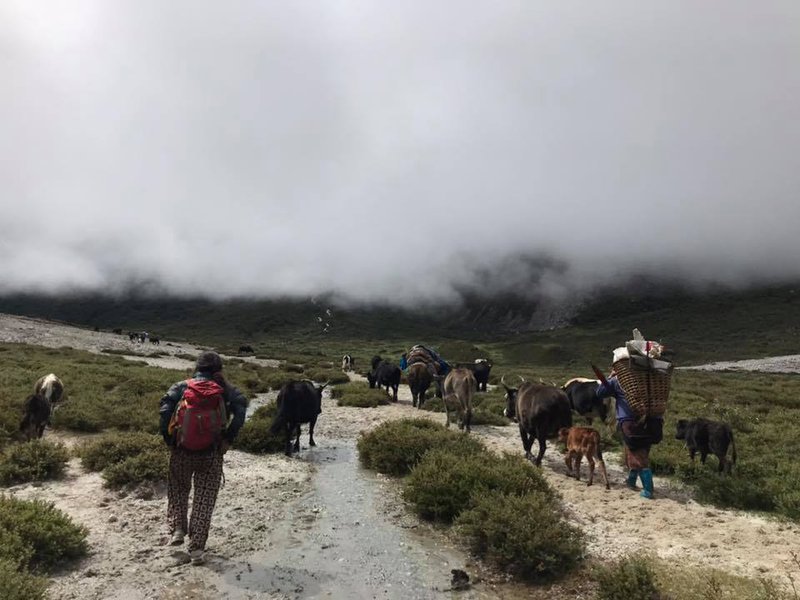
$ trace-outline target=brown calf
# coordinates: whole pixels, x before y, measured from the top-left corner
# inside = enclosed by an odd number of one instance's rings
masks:
[[[566,450],[565,461],[568,470],[567,475],[580,479],[580,466],[581,460],[585,456],[589,464],[589,475],[588,486],[592,486],[595,466],[595,458],[598,462],[605,482],[606,489],[610,489],[606,469],[600,448],[600,435],[598,431],[589,427],[572,427],[559,429],[559,440],[566,443]]]

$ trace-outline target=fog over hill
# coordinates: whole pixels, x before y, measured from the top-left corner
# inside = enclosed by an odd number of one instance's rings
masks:
[[[79,0],[66,5],[24,0],[7,0],[0,5],[0,176],[2,221],[0,293],[126,292],[132,287],[177,296],[302,298],[329,292],[341,302],[427,305],[513,293],[564,308],[601,288],[649,278],[698,286],[771,284],[800,278],[800,201],[800,5],[793,2],[671,2],[658,4],[613,0],[601,4],[506,1],[484,5],[447,1],[240,2],[230,5],[189,2]]]

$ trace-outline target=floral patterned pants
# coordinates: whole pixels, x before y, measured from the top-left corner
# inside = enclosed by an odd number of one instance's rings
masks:
[[[219,451],[193,452],[178,448],[172,450],[169,466],[168,497],[168,523],[171,533],[180,528],[190,536],[189,550],[204,550],[208,535],[213,511],[222,479],[223,456]],[[194,493],[192,503],[191,521],[187,521],[189,496],[192,486],[194,482]]]

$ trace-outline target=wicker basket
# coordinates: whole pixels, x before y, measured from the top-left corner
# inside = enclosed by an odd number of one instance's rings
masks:
[[[640,367],[632,366],[630,360],[621,360],[612,364],[629,405],[638,418],[642,418],[663,416],[665,412],[670,390],[672,371],[672,367],[665,373],[651,369],[644,369]]]

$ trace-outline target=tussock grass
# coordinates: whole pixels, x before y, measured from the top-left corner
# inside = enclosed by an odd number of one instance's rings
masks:
[[[43,600],[46,596],[48,582],[46,578],[32,574],[25,570],[19,570],[13,561],[0,559],[0,597],[6,600]]]
[[[447,522],[453,521],[474,552],[513,574],[537,581],[544,581],[567,573],[580,563],[584,555],[584,541],[580,530],[567,523],[561,513],[558,495],[548,485],[538,470],[519,457],[508,455],[496,457],[475,437],[450,431],[426,419],[404,419],[385,422],[358,440],[359,457],[365,466],[392,475],[410,474],[405,481],[403,496],[422,517]]]
[[[357,445],[361,462],[368,468],[387,474],[398,476],[408,474],[411,470],[422,458],[425,453],[432,449],[447,446],[457,446],[460,452],[479,450],[482,446],[478,440],[453,431],[446,430],[444,426],[423,418],[387,421],[359,438]]]
[[[163,449],[149,450],[107,466],[102,473],[106,487],[117,489],[124,487],[133,487],[145,482],[162,482],[168,480],[169,470],[169,454]]]
[[[405,480],[403,497],[412,504],[417,514],[426,519],[450,522],[464,510],[474,505],[478,497],[490,491],[498,491],[509,494],[522,495],[538,490],[555,500],[554,494],[539,471],[529,463],[518,456],[506,455],[500,457],[491,453],[480,443],[460,449],[457,453],[451,445],[428,451]]]
[[[49,570],[60,566],[67,561],[84,556],[88,549],[86,538],[88,532],[85,527],[75,525],[69,517],[49,503],[36,500],[26,501],[0,495],[0,530],[5,541],[14,540],[11,545],[4,545],[0,550],[3,559],[10,560],[23,567]]]
[[[472,423],[476,425],[493,425],[502,426],[511,424],[511,421],[503,415],[503,411],[506,407],[506,403],[504,397],[504,391],[492,390],[494,391],[477,393],[474,398]]]
[[[9,485],[32,481],[41,481],[60,477],[63,473],[69,458],[69,452],[62,444],[49,441],[45,439],[35,439],[28,442],[10,445],[0,456],[0,485]]]
[[[597,600],[650,600],[654,598],[667,600],[798,600],[800,596],[796,591],[784,589],[779,580],[750,578],[734,575],[720,570],[674,562],[659,559],[651,555],[632,555],[616,561],[592,566],[588,576],[598,584]],[[790,583],[788,575],[785,582]]]
[[[370,389],[367,383],[363,382],[348,382],[348,383],[337,385],[331,389],[331,398],[336,399],[338,406],[346,406],[366,408],[372,408],[383,405],[389,404],[390,400],[384,389]]]
[[[21,344],[0,344],[0,353],[4,358],[4,367],[0,372],[0,444],[7,443],[17,429],[22,415],[22,405],[38,377],[50,372],[56,373],[65,384],[67,400],[53,413],[52,427],[82,432],[98,432],[108,429],[157,433],[159,401],[171,384],[191,376],[191,372],[161,369],[111,356],[98,355],[66,348],[53,349]],[[288,374],[282,371],[249,363],[230,363],[226,361],[224,373],[228,381],[249,395],[277,388],[288,378]]]
[[[456,530],[466,538],[474,553],[521,578],[536,581],[546,581],[565,574],[580,564],[586,552],[582,532],[563,518],[557,501],[547,491],[534,491],[521,495],[508,494],[498,490],[476,495],[474,507],[462,512],[455,521]]]
[[[348,376],[343,372],[331,369],[313,368],[308,368],[305,372],[306,377],[317,383],[329,382],[331,384],[339,384],[348,383],[350,380]]]
[[[168,467],[169,451],[160,436],[139,432],[116,432],[107,434],[80,447],[77,452],[83,467],[91,471],[102,471],[106,486],[112,488],[131,487],[146,482],[166,481],[168,477]]]
[[[234,444],[237,449],[256,454],[280,452],[285,450],[283,434],[273,435],[269,430],[277,413],[277,406],[273,401],[263,406],[259,407],[247,421],[239,432]]]
[[[599,588],[597,596],[598,600],[652,600],[660,597],[656,583],[656,574],[650,560],[644,557],[635,556],[624,559],[609,567],[599,567],[595,573],[595,577],[599,584]]]

